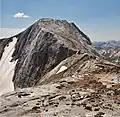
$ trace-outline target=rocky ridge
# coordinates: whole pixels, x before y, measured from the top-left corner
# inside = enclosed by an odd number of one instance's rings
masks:
[[[17,87],[21,88],[26,87],[35,86],[36,84],[40,79],[42,77],[48,72],[51,70],[63,60],[68,57],[76,53],[89,53],[93,55],[99,55],[95,49],[91,46],[91,42],[89,38],[81,31],[80,31],[74,23],[68,23],[68,22],[64,20],[45,19],[41,19],[32,25],[27,29],[19,34],[4,40],[7,41],[7,42],[13,38],[13,37],[17,37],[17,42],[15,46],[15,50],[12,56],[12,60],[10,61],[16,61],[17,59],[17,63],[15,68],[15,72],[13,77],[14,87],[17,88]],[[3,46],[2,49],[3,51],[5,46]]]
[[[118,82],[114,82],[114,80],[110,79],[116,77],[117,80],[118,76],[119,73],[120,76],[120,66],[115,65],[103,60],[103,62],[102,63],[94,57],[87,54],[82,54],[84,55],[74,55],[71,57],[67,58],[63,61],[51,71],[48,73],[46,79],[43,81],[37,86],[29,88],[22,89],[18,89],[14,92],[2,95],[1,99],[1,104],[0,113],[2,117],[40,117],[38,116],[47,117],[74,117],[72,116],[81,117],[119,117],[120,115],[120,86]],[[61,72],[57,73],[56,69],[60,67],[62,65],[63,67],[63,65],[67,67],[67,69]]]
[[[9,43],[15,36],[17,40],[11,62],[17,60],[13,80],[15,88],[15,91],[5,94],[0,97],[0,116],[3,117],[60,117],[120,117],[120,66],[116,64],[110,62],[104,59],[91,44],[90,39],[82,32],[78,29],[74,23],[69,23],[63,20],[45,19],[41,19],[24,31],[19,34],[5,40],[3,39],[0,44],[4,45],[0,47],[0,52],[2,57],[5,46],[9,46]]]

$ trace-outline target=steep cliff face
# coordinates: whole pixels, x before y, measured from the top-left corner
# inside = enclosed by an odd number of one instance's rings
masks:
[[[17,65],[16,63],[13,79],[14,84],[15,88],[18,87],[22,88],[25,87],[35,86],[36,84],[41,78],[43,76],[51,70],[63,60],[68,57],[76,53],[88,53],[92,55],[99,55],[96,51],[91,45],[91,42],[89,38],[81,31],[80,31],[74,23],[68,23],[68,22],[64,20],[45,19],[41,19],[32,25],[27,29],[19,34],[14,36],[15,37],[17,38],[17,41],[15,45],[15,50],[13,53],[12,58],[12,62],[17,60]],[[14,37],[6,39],[9,40]],[[6,45],[4,44],[3,48]]]

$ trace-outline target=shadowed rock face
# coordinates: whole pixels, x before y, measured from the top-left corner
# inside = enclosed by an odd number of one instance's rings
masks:
[[[92,48],[90,39],[81,31],[80,31],[74,23],[68,23],[67,21],[63,20],[45,19],[43,19],[39,20],[27,29],[20,34],[13,36],[17,38],[17,42],[15,46],[15,50],[12,56],[12,61],[14,61],[18,60],[15,68],[15,72],[13,78],[13,80],[15,88],[19,87],[22,88],[26,87],[35,86],[38,81],[47,73],[51,70],[63,60],[68,57],[78,52],[81,53],[89,53],[92,55],[99,55],[94,48]],[[5,44],[3,44],[3,47],[7,46],[8,41],[13,37],[6,39]],[[2,52],[4,51],[3,49],[1,53],[0,51],[0,56],[2,56]]]
[[[12,43],[12,38],[8,38],[10,39],[1,39],[0,42],[0,60],[2,56],[3,55],[4,49],[11,41]]]

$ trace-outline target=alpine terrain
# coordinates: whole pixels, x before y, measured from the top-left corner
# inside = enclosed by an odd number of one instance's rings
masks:
[[[109,41],[105,42],[95,42],[94,44],[96,48],[105,58],[106,59],[114,63],[119,64],[120,64],[120,41]]]
[[[0,94],[1,92],[0,101],[0,117],[120,117],[120,65],[110,61],[105,58],[104,54],[101,54],[99,50],[94,47],[89,37],[78,28],[75,23],[64,20],[60,20],[47,18],[44,18],[37,21],[25,30],[16,35],[8,38],[4,38],[0,40]]]

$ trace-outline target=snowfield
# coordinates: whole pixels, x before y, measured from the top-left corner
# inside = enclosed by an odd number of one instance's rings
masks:
[[[2,57],[0,61],[0,95],[4,93],[10,92],[14,90],[14,88],[12,80],[14,73],[14,71],[16,63],[15,61],[11,62],[10,62],[12,58],[13,57],[11,57],[14,51],[14,49],[17,39],[15,38],[13,38],[13,41],[9,43],[9,45],[5,47],[5,49]]]

